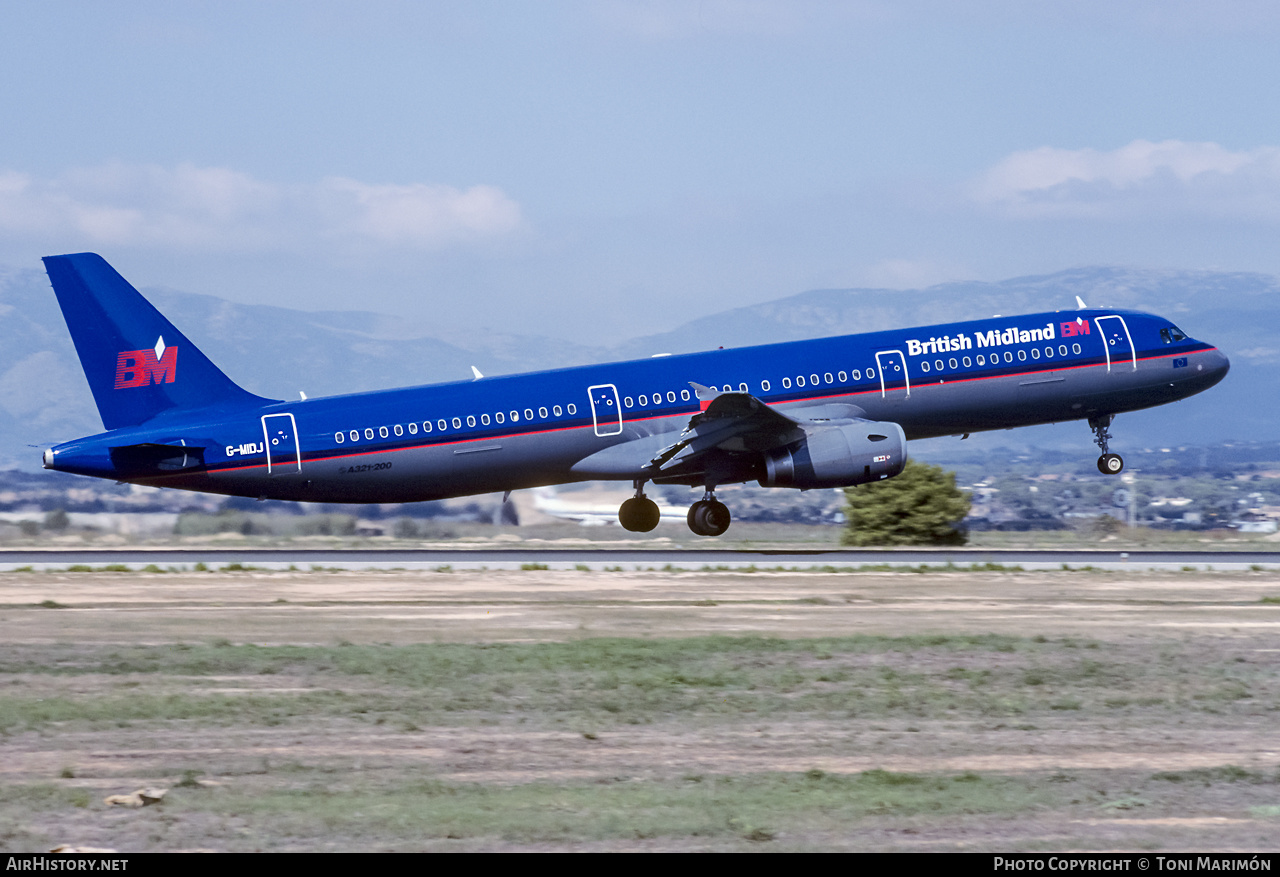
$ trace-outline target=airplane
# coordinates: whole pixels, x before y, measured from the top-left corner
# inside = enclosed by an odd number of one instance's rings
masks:
[[[267,499],[335,503],[404,503],[593,480],[629,481],[636,492],[619,507],[618,521],[627,531],[649,532],[660,522],[659,506],[643,492],[645,484],[701,486],[705,493],[688,509],[687,524],[696,535],[719,536],[731,525],[730,510],[714,496],[717,486],[754,481],[765,487],[805,489],[847,487],[890,478],[903,470],[911,440],[1065,421],[1086,420],[1100,451],[1098,471],[1113,475],[1123,470],[1123,459],[1108,448],[1114,416],[1183,399],[1218,384],[1229,371],[1228,357],[1159,316],[1129,310],[1079,309],[695,353],[497,377],[475,376],[474,380],[293,401],[263,398],[236,385],[99,255],[83,253],[43,258],[106,431],[53,446],[42,454],[47,469],[137,484]]]

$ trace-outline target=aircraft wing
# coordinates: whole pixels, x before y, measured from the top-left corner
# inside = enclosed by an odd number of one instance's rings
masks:
[[[714,459],[722,466],[732,466],[735,455],[754,455],[801,440],[805,436],[804,425],[815,420],[853,419],[865,414],[860,408],[846,404],[822,404],[782,413],[746,392],[722,392],[691,382],[703,409],[693,416],[683,430],[642,437],[607,448],[586,458],[573,467],[573,471],[586,477],[664,479],[702,470]]]
[[[643,467],[655,473],[667,472],[690,462],[697,456],[713,449],[729,452],[765,451],[798,439],[802,435],[798,421],[770,407],[749,393],[739,392],[720,392],[691,382],[703,409],[699,414],[694,415],[677,440],[662,448]]]

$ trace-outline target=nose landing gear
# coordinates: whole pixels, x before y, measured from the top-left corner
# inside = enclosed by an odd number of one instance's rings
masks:
[[[1097,460],[1097,467],[1102,474],[1115,475],[1120,473],[1125,466],[1121,455],[1109,453],[1109,439],[1113,436],[1107,431],[1113,419],[1113,414],[1089,419],[1088,423],[1095,436],[1095,442],[1103,453]]]
[[[643,494],[643,480],[635,482],[636,495],[622,503],[618,514],[619,522],[624,529],[633,532],[650,532],[659,524],[660,514],[657,504]]]
[[[715,499],[713,487],[708,487],[702,499],[694,503],[690,508],[687,519],[690,530],[697,535],[710,536],[720,536],[730,527],[731,515],[727,506]]]

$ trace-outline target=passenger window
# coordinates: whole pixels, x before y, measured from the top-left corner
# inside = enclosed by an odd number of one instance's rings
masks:
[[[676,395],[674,391],[668,391],[667,396],[668,402],[673,403],[676,401]]]
[[[791,389],[791,381],[789,377],[784,377],[782,382],[785,389]]]
[[[494,418],[497,424],[503,424],[505,420],[505,416],[504,413],[499,411],[495,413]]]
[[[943,361],[940,359],[934,362],[935,368],[940,371],[944,369]]]
[[[520,419],[519,414],[516,410],[512,410],[509,415],[512,422],[515,423],[519,422]]]
[[[749,392],[748,385],[745,383],[741,383],[739,387],[739,391],[743,393]]]
[[[875,379],[875,372],[874,368],[867,368],[867,375],[868,379]]]
[[[979,353],[976,357],[976,362],[979,367],[985,365],[985,355]]]
[[[972,360],[968,355],[963,358],[963,365],[967,368],[972,366]]]
[[[762,392],[768,392],[771,390],[771,386],[770,381],[766,380],[761,381]]]
[[[1017,350],[1017,354],[1019,361],[1026,361],[1026,354],[1025,350]]]
[[[446,430],[448,426],[446,419],[441,419],[437,421],[438,428],[442,431]]]
[[[630,409],[633,407],[633,397],[625,397],[624,404],[625,408]]]
[[[1038,360],[1040,357],[1040,351],[1036,348],[1032,348],[1031,353],[1032,359]]]
[[[838,374],[838,379],[841,383],[845,383],[847,380],[847,373],[844,371],[840,371]]]
[[[429,421],[423,421],[422,428],[424,433],[430,433],[432,430],[432,423]]]
[[[958,366],[958,361],[954,358],[949,358],[949,365],[951,369],[956,369]]]
[[[1081,347],[1079,343],[1073,343],[1072,348],[1073,353],[1079,355],[1081,352]]]
[[[539,417],[546,419],[548,416],[548,410],[544,405],[538,409]]]
[[[366,428],[364,431],[364,435],[367,440],[372,440],[374,437],[374,430],[371,428]]]
[[[804,376],[796,376],[796,387],[803,387],[806,385]]]
[[[403,435],[403,428],[401,424],[396,424],[393,429],[395,435],[398,437]]]
[[[684,401],[689,401],[690,395],[688,390],[681,390],[681,399]]]
[[[458,417],[453,417],[452,422],[453,428],[460,429],[462,425],[461,419]]]
[[[855,369],[851,372],[853,380],[860,380],[861,378],[860,370]]]
[[[411,435],[417,434],[418,428],[416,422],[408,424],[408,430]]]
[[[388,428],[385,426],[381,426],[378,431],[381,438],[388,438],[389,434]]]
[[[930,365],[928,361],[921,361],[920,367],[923,372],[928,372],[930,369]]]
[[[488,413],[483,413],[480,418],[481,424],[486,426],[490,424],[490,417]]]
[[[345,437],[343,433],[339,431],[339,432],[335,433],[335,439],[336,443],[341,444],[345,441]]]
[[[533,420],[533,409],[524,409],[524,416],[526,420]]]
[[[1044,351],[1045,357],[1048,358],[1052,358],[1054,355],[1054,350],[1052,346],[1047,346]]]
[[[1059,351],[1060,355],[1065,356],[1068,354],[1068,347],[1064,344],[1059,346]]]
[[[833,384],[834,380],[832,373],[824,373],[824,382],[827,384]]]
[[[352,441],[358,441],[359,437],[359,432],[356,430],[352,430],[349,432],[349,436]]]
[[[812,374],[810,377],[810,381],[811,385],[815,387],[819,385],[819,379],[817,374]]]
[[[1006,351],[1004,354],[1004,362],[1009,363],[1013,361],[1013,357],[1011,352]]]
[[[567,412],[570,416],[576,414],[576,405],[573,403],[569,403],[567,406]]]
[[[562,416],[563,410],[560,405],[556,405],[552,408],[554,416],[558,417]]]
[[[466,419],[468,427],[475,427],[476,423],[476,418],[472,415],[468,415]]]

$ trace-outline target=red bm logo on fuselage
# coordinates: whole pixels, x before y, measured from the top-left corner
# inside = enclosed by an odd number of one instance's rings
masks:
[[[157,342],[155,348],[120,352],[118,356],[115,376],[114,389],[132,388],[164,383],[173,383],[176,378],[176,363],[178,350],[176,346],[165,347],[162,336]]]

